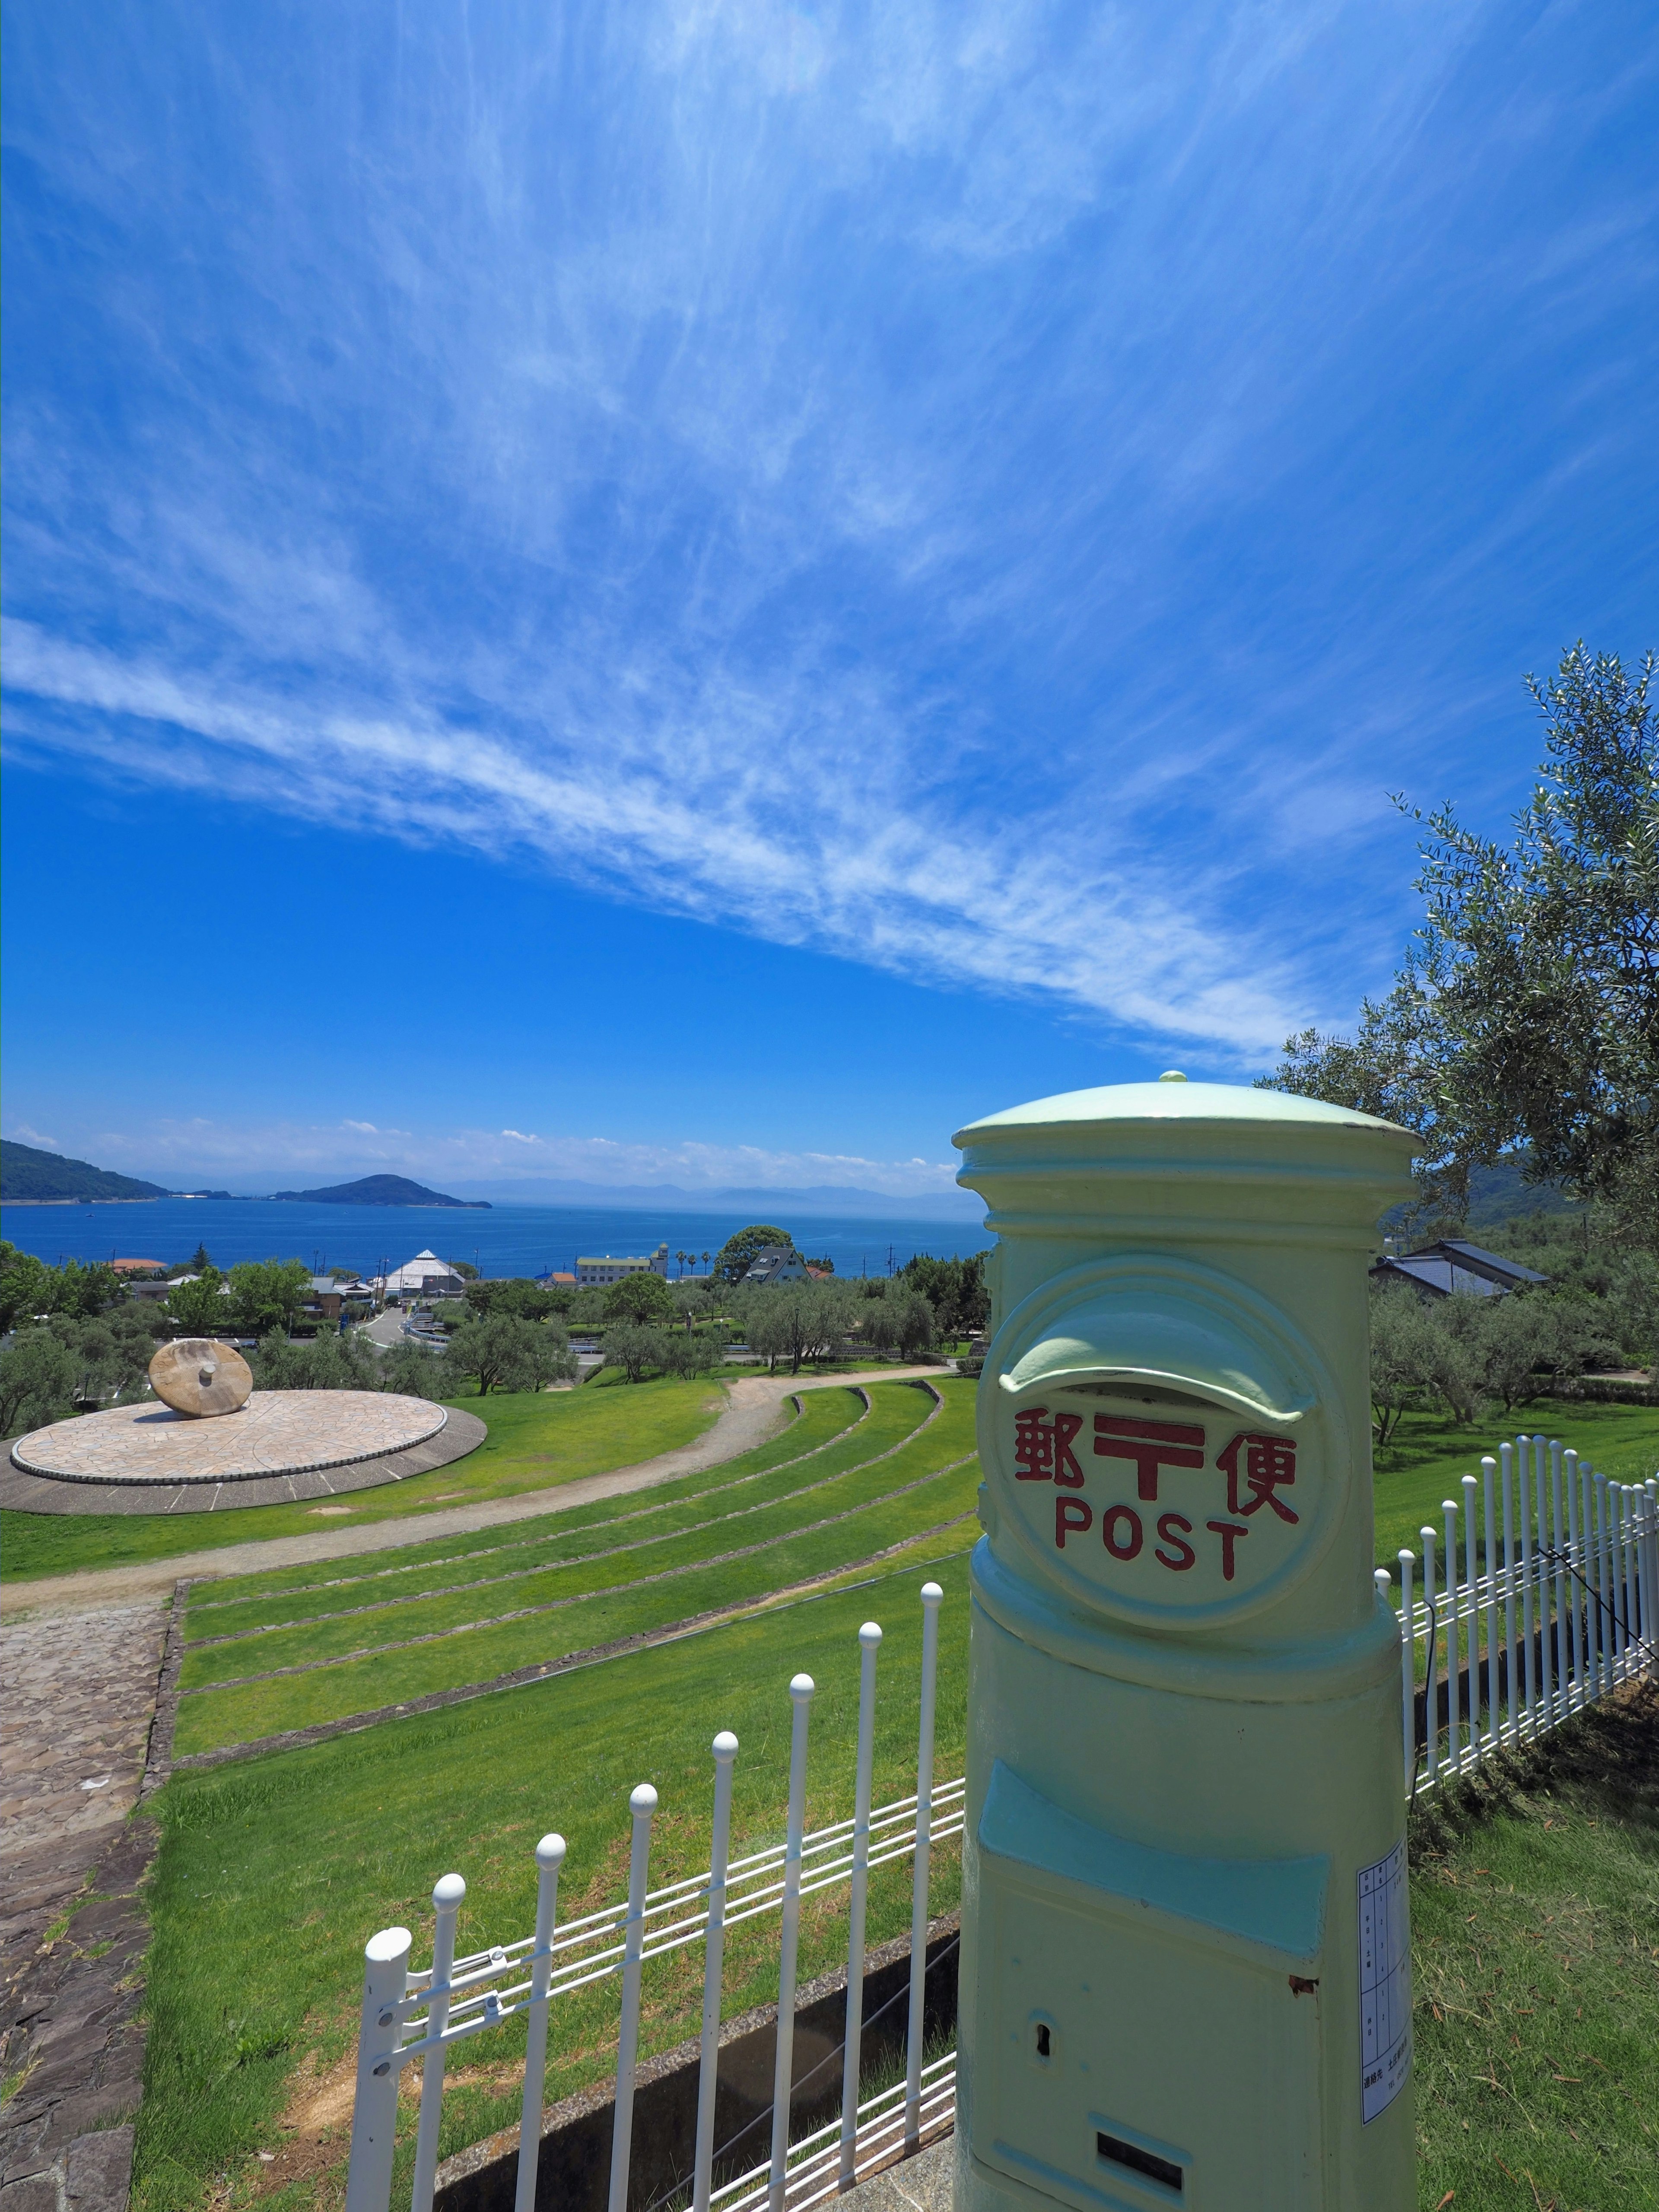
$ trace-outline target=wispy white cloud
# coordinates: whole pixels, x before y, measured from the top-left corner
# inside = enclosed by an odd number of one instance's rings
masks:
[[[686,1188],[847,1187],[908,1197],[946,1194],[954,1188],[956,1160],[885,1159],[841,1153],[690,1140],[623,1141],[596,1135],[456,1127],[392,1131],[354,1120],[325,1123],[232,1121],[201,1116],[181,1120],[163,1118],[87,1131],[79,1139],[99,1164],[120,1170],[228,1177],[243,1185],[264,1176],[301,1176],[323,1182],[378,1171],[404,1173],[434,1185],[505,1177],[586,1183],[603,1188],[666,1183]],[[21,1123],[6,1132],[32,1144],[46,1142]]]
[[[1229,951],[1222,930],[1171,903],[1156,868],[1127,850],[1106,865],[1052,804],[1000,828],[904,802],[902,791],[850,791],[829,735],[817,767],[808,767],[800,726],[817,709],[799,696],[781,726],[763,726],[776,700],[695,700],[692,722],[665,728],[635,707],[576,747],[462,732],[429,715],[416,722],[325,710],[298,717],[267,699],[220,689],[93,647],[67,645],[15,620],[3,630],[16,749],[43,742],[118,774],[359,824],[416,842],[455,842],[497,854],[531,850],[569,873],[665,908],[836,951],[900,972],[1043,994],[1146,1028],[1220,1042],[1243,1053],[1282,1035],[1293,1002],[1283,980]],[[746,720],[747,757],[726,763],[720,732]],[[31,713],[27,700],[92,712],[50,724]],[[1128,808],[1118,808],[1116,848],[1127,847]],[[777,754],[794,755],[797,773],[779,775]]]
[[[7,1133],[15,1140],[52,1152],[63,1152],[64,1148],[55,1138],[36,1129],[25,1121],[13,1122]]]
[[[141,29],[77,40],[73,9],[30,27],[39,105],[15,102],[15,145],[50,186],[37,216],[74,315],[39,335],[40,373],[8,384],[9,740],[18,756],[541,867],[623,898],[948,986],[1019,995],[1249,1064],[1305,1018],[1337,1017],[1390,965],[1404,909],[1385,794],[1477,717],[1460,624],[1571,474],[1567,456],[1520,472],[1499,429],[1460,432],[1453,473],[1480,491],[1478,524],[1446,492],[1448,451],[1410,443],[1442,398],[1400,403],[1480,282],[1492,314],[1588,329],[1641,257],[1642,210],[1619,198],[1496,235],[1485,201],[1546,143],[1597,130],[1607,88],[1484,97],[1470,58],[1502,14],[1487,0],[1226,0],[1161,12],[997,0],[803,10],[778,0],[663,0],[623,11],[426,15],[353,33],[353,66],[337,67],[332,31],[146,11]],[[75,401],[82,344],[121,367],[119,404]]]

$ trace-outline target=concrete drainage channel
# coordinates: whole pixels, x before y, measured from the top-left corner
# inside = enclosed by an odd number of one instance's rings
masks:
[[[700,2045],[693,2039],[640,2066],[636,2078],[629,2202],[632,2212],[653,2212],[690,2188],[698,2086]],[[767,2005],[722,2024],[715,2118],[715,2184],[766,2158],[776,2039],[776,2007]],[[565,2100],[544,2115],[536,2198],[564,2212],[606,2212],[614,2102],[608,2084]],[[833,2119],[840,2110],[845,1967],[803,1986],[796,2007],[791,2136],[798,2136]],[[469,2148],[439,2167],[434,2212],[513,2212],[517,2176],[517,2126]],[[864,1983],[864,2051],[866,2067],[902,2069],[910,1950],[908,1935],[871,1950]],[[953,2035],[957,2015],[959,1915],[952,1912],[929,1923],[924,2034],[928,2043]]]

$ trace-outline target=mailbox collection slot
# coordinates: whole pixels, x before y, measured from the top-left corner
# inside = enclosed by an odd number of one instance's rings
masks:
[[[1181,2166],[1103,2130],[1097,2130],[1097,2152],[1099,2158],[1157,2182],[1179,2196],[1184,2190],[1184,2172]]]

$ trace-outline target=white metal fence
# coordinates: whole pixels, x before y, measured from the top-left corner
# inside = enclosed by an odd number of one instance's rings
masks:
[[[955,2052],[922,2063],[930,1846],[963,1832],[964,1782],[933,1783],[939,1585],[925,1583],[917,1793],[871,1807],[878,1625],[863,1626],[854,1817],[809,1833],[803,1824],[812,1679],[794,1676],[787,1832],[783,1844],[732,1861],[728,1855],[735,1735],[714,1737],[713,1842],[708,1870],[653,1891],[647,1884],[655,1789],[634,1790],[628,1899],[560,1927],[556,1896],[566,1844],[554,1833],[537,1845],[538,1902],[534,1934],[455,1959],[453,1941],[465,1882],[452,1873],[434,1887],[435,1934],[431,1966],[411,1971],[410,1931],[389,1928],[368,1943],[346,2212],[390,2212],[398,2074],[413,2059],[423,2062],[411,2212],[431,2212],[447,2055],[453,2046],[523,2015],[528,2028],[514,2212],[534,2212],[550,2008],[562,1996],[611,1977],[621,1983],[609,2212],[626,2212],[643,1969],[653,1960],[690,1945],[706,1944],[698,2100],[690,2185],[694,2212],[804,2212],[946,2125],[954,2112]],[[1659,1629],[1659,1485],[1613,1482],[1557,1441],[1523,1436],[1500,1447],[1443,1507],[1443,1529],[1423,1528],[1424,1555],[1400,1552],[1404,1779],[1409,1794],[1542,1735],[1653,1662]],[[726,1931],[746,1920],[775,1912],[781,1923],[778,2014],[770,2152],[765,2162],[716,2188],[715,2091]],[[848,2004],[841,2118],[789,2143],[799,1924],[802,1899],[845,1883],[848,1888]],[[914,1858],[906,2075],[892,2087],[860,2105],[866,1894],[872,1871]]]
[[[1406,1784],[1409,1792],[1471,1770],[1492,1754],[1535,1739],[1653,1663],[1659,1630],[1659,1481],[1631,1485],[1611,1480],[1559,1440],[1523,1434],[1480,1461],[1481,1473],[1462,1477],[1462,1498],[1443,1501],[1443,1528],[1422,1528],[1422,1555],[1400,1551],[1402,1711]],[[1376,1571],[1380,1587],[1392,1584],[1388,1570]]]
[[[860,1628],[860,1687],[853,1818],[813,1832],[804,1829],[811,1677],[798,1674],[788,1685],[793,1707],[787,1832],[783,1844],[731,1861],[728,1854],[736,1736],[726,1730],[714,1736],[713,1841],[708,1871],[653,1891],[647,1884],[655,1789],[643,1783],[631,1793],[632,1838],[627,1901],[560,1926],[556,1900],[565,1839],[551,1833],[537,1844],[538,1898],[534,1934],[456,1959],[453,1948],[465,1880],[446,1874],[432,1892],[436,1923],[431,1966],[410,1969],[411,1934],[400,1927],[380,1931],[368,1944],[345,2212],[390,2212],[399,2072],[412,2060],[422,2061],[411,2212],[431,2212],[447,2057],[454,2046],[522,2016],[527,2033],[514,2212],[535,2212],[550,2008],[562,1996],[611,1977],[621,1983],[609,2212],[626,2212],[643,1971],[652,1960],[700,1942],[706,1945],[698,2099],[690,2185],[693,2212],[797,2212],[845,2189],[902,2149],[914,2149],[952,2117],[955,2055],[922,2063],[931,1845],[962,1833],[964,1783],[933,1781],[939,1585],[925,1583],[916,1793],[878,1808],[871,1807],[879,1625]],[[766,2162],[716,2187],[715,2092],[726,1932],[741,1922],[771,1913],[780,1917],[778,2010],[770,2148]],[[793,2145],[789,2139],[799,1920],[802,1899],[844,1883],[848,1890],[848,1993],[841,2118]],[[908,1857],[914,1860],[905,2078],[860,2106],[866,1904],[871,1872]]]

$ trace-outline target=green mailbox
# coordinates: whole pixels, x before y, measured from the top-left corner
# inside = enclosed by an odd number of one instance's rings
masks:
[[[957,2142],[957,2212],[1172,2207],[1214,2212],[1406,2212],[1415,2203],[1398,1627],[1373,1578],[1366,1295],[1378,1213],[1408,1189],[1412,1134],[1378,1120],[1293,1096],[1170,1078],[1045,1098],[961,1131],[962,1181],[985,1196],[994,1231],[993,1332],[977,1402],[983,1528],[973,1575]]]

